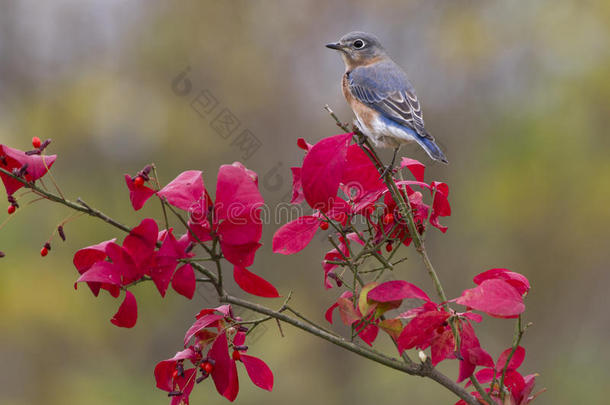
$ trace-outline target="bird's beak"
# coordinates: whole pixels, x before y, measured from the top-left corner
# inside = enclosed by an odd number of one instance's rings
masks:
[[[336,43],[331,43],[324,45],[328,48],[341,51],[342,49],[343,51],[343,46],[338,42]]]

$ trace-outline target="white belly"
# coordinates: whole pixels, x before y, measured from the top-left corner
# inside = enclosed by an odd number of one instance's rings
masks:
[[[369,126],[365,125],[358,115],[356,113],[356,124],[363,133],[372,140],[377,147],[388,147],[395,148],[400,146],[400,145],[416,141],[416,139],[407,131],[401,128],[397,125],[388,125],[382,120],[378,118],[371,120]]]

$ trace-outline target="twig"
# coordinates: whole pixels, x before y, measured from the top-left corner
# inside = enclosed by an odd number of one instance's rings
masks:
[[[219,264],[221,257],[212,249],[201,243],[211,255],[217,266],[220,274],[216,275],[196,261],[190,263],[193,268],[206,276],[207,278],[197,278],[197,282],[210,282],[215,286],[218,292],[220,301],[233,304],[253,311],[292,325],[352,352],[386,366],[406,373],[430,378],[447,388],[470,405],[478,405],[478,401],[463,388],[452,380],[427,364],[417,364],[400,360],[390,357],[375,350],[358,345],[327,331],[311,322],[293,318],[283,313],[227,294],[222,287],[219,279],[222,274]],[[26,187],[49,200],[66,206],[76,211],[82,212],[102,220],[120,230],[129,233],[131,229],[92,207],[79,198],[77,203],[71,201],[41,189],[33,183],[11,173],[0,167],[1,172],[21,182]],[[178,213],[174,212],[187,228],[192,232],[184,220]],[[148,281],[148,276],[136,282]],[[173,211],[172,206],[168,205],[169,209]],[[345,260],[350,264],[350,260]]]

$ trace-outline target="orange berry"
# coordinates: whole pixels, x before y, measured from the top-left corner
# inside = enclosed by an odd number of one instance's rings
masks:
[[[8,214],[13,214],[16,210],[15,206],[14,205],[10,205],[8,208]]]
[[[135,187],[139,187],[138,188],[143,186],[145,182],[144,178],[142,176],[138,176],[134,179],[134,183]]]
[[[34,136],[32,139],[32,144],[34,148],[39,148],[41,145],[41,141],[39,137]]]
[[[319,227],[323,230],[327,230],[329,227],[329,223],[326,221],[324,221],[320,223]]]
[[[394,221],[394,217],[392,213],[385,214],[382,220],[385,225],[387,225]]]
[[[43,258],[44,257],[48,255],[48,249],[45,247],[43,247],[40,252],[40,254]]]
[[[234,361],[236,361],[240,360],[240,352],[236,350],[234,350],[232,354],[232,357]]]

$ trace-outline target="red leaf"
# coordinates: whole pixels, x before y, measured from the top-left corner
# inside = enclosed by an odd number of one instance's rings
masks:
[[[247,267],[252,265],[254,261],[256,252],[262,245],[257,242],[248,243],[239,245],[235,245],[227,243],[221,241],[220,245],[223,254],[227,261],[231,262],[230,263],[238,266]]]
[[[372,346],[373,342],[374,342],[378,334],[379,330],[378,326],[377,326],[373,324],[369,324],[358,333],[358,336],[366,343],[370,346]]]
[[[336,301],[334,304],[329,307],[325,313],[325,319],[331,324],[333,323],[332,318],[334,310],[340,305]],[[353,294],[349,291],[345,291],[345,292],[341,294],[340,298],[351,298]]]
[[[198,318],[195,322],[188,330],[185,335],[184,340],[184,346],[186,347],[191,338],[196,334],[203,329],[212,325],[216,322],[224,318],[224,315],[211,313]]]
[[[176,369],[176,365],[179,360],[192,359],[196,358],[196,354],[190,347],[177,353],[173,358],[161,361],[155,367],[154,373],[157,387],[166,391],[173,391],[173,373]]]
[[[171,284],[175,291],[189,299],[192,299],[196,288],[196,280],[195,276],[194,271],[191,265],[187,263],[177,269],[173,276]]]
[[[130,291],[126,291],[126,295],[116,314],[115,314],[111,320],[113,324],[120,327],[131,328],[136,325],[137,317],[137,303],[134,295]]]
[[[462,329],[460,335],[461,340],[460,353],[462,358],[460,362],[458,381],[459,383],[472,375],[477,365],[488,367],[493,367],[494,365],[493,360],[487,352],[481,348],[480,343],[472,327],[468,321],[460,322]]]
[[[433,366],[435,366],[442,361],[449,358],[454,358],[455,344],[453,336],[451,329],[444,329],[442,333],[434,338],[431,343],[431,361]]]
[[[241,353],[240,357],[252,382],[257,386],[268,391],[272,391],[274,380],[273,373],[264,361],[258,358]]]
[[[505,281],[510,284],[518,290],[521,295],[527,293],[530,289],[530,283],[526,277],[518,273],[509,271],[510,270],[499,268],[491,269],[480,274],[474,277],[473,281],[479,285],[484,281],[490,279],[500,279]]]
[[[228,219],[234,221],[239,218],[252,218],[260,209],[264,202],[252,173],[243,166],[229,165],[222,165],[219,170],[218,175],[216,193],[215,212],[218,220]]]
[[[230,371],[229,373],[230,377],[228,386],[222,395],[226,398],[231,402],[235,400],[238,394],[239,390],[239,383],[237,371],[236,362],[232,360],[230,364]]]
[[[374,288],[368,293],[367,298],[374,301],[381,302],[397,301],[409,298],[414,298],[427,301],[431,301],[427,294],[415,285],[402,280],[393,280],[381,284]]]
[[[339,312],[342,320],[345,325],[351,325],[361,319],[360,313],[355,309],[351,300],[343,297],[341,297],[337,300],[337,304],[339,308]]]
[[[479,383],[484,384],[491,382],[495,376],[495,371],[491,368],[486,368],[479,370],[475,375],[479,381]],[[472,385],[472,381],[468,381],[464,387],[468,387]]]
[[[148,187],[143,185],[138,187],[134,184],[134,180],[127,174],[125,174],[125,181],[130,193],[130,199],[133,209],[137,211],[141,209],[146,202],[151,196],[155,194],[154,190]]]
[[[302,250],[310,243],[319,227],[320,221],[319,219],[313,216],[302,216],[282,226],[274,235],[272,244],[274,253],[288,255],[296,253]]]
[[[116,239],[107,241],[78,250],[75,254],[73,260],[73,264],[81,275],[87,271],[96,263],[104,260],[107,256],[105,251],[106,247],[109,243],[114,243]],[[96,282],[89,282],[88,285],[95,297],[98,296],[101,284]]]
[[[190,170],[181,173],[173,180],[156,194],[161,198],[166,199],[169,204],[186,211],[196,207],[199,208],[201,204],[195,204],[204,197],[205,189],[201,171],[195,170]]]
[[[0,162],[0,166],[11,173],[13,169],[19,169],[27,164],[27,170],[24,178],[28,181],[32,182],[44,176],[54,163],[56,159],[57,155],[44,155],[46,156],[34,155],[28,156],[23,151],[11,148],[7,146],[0,144],[0,156],[4,156],[4,160]],[[24,186],[21,182],[1,172],[0,177],[4,184],[7,195],[11,195]],[[6,161],[6,165],[2,164]]]
[[[121,284],[121,279],[120,274],[117,270],[116,266],[112,263],[105,261],[101,261],[96,263],[88,270],[77,279],[77,283],[80,282],[88,282],[86,283],[94,282],[118,286],[122,285]]]
[[[123,240],[123,248],[131,257],[137,266],[150,261],[156,247],[156,243],[158,238],[158,226],[154,219],[148,218],[144,218],[137,227],[133,228],[127,237]]]
[[[208,353],[208,356],[215,361],[214,368],[211,374],[217,390],[219,394],[224,395],[225,391],[230,387],[232,374],[231,367],[234,367],[234,363],[230,357],[228,351],[228,344],[225,332],[224,331],[216,337]]]
[[[149,269],[149,274],[158,289],[162,297],[164,297],[178,263],[178,259],[185,257],[184,249],[179,245],[170,228],[170,231],[165,231],[162,245],[157,252],[155,265]]]
[[[347,160],[341,181],[347,188],[356,191],[352,196],[353,200],[359,202],[363,199],[369,200],[369,197],[386,186],[381,180],[377,169],[365,152],[357,145],[350,145],[347,150],[346,158]]]
[[[99,261],[104,260],[107,256],[105,252],[106,247],[108,244],[116,241],[116,237],[112,239],[107,241],[102,242],[98,244],[86,247],[81,249],[76,252],[73,259],[73,263],[81,275],[87,270],[95,263]]]
[[[447,184],[440,182],[435,181],[431,183],[431,193],[434,193],[434,190],[436,190],[436,194],[433,203],[433,217],[444,216],[451,216],[451,209],[450,205],[448,201],[449,192],[449,188]]]
[[[523,302],[523,298],[517,290],[507,282],[499,279],[489,279],[483,281],[480,285],[472,289],[465,290],[460,297],[456,299],[456,303],[484,312],[494,317],[503,318],[515,318],[525,310],[525,306]]]
[[[347,149],[352,136],[352,134],[348,133],[325,138],[314,145],[307,154],[304,159],[301,173],[301,177],[304,195],[306,200],[311,207],[325,212],[329,210],[336,195],[346,164]]]
[[[413,175],[416,181],[424,182],[424,177],[425,165],[418,161],[414,159],[403,157],[401,161],[401,166],[400,164],[401,169],[406,167]]]
[[[297,139],[297,146],[307,152],[311,149],[312,145],[306,142],[304,138],[301,137]]]
[[[508,365],[507,370],[514,370],[518,369],[523,362],[525,357],[525,350],[522,346],[518,346],[515,351]],[[495,368],[498,373],[502,373],[506,364],[508,357],[512,351],[512,347],[502,352],[496,364]]]
[[[519,397],[521,392],[522,392],[526,385],[526,383],[522,375],[518,372],[514,370],[509,370],[506,374],[504,382],[505,385],[513,395],[515,397]]]
[[[236,282],[242,290],[257,296],[271,298],[280,297],[275,287],[263,278],[249,271],[245,268],[240,266],[234,266],[234,278]]]
[[[416,316],[406,325],[398,339],[398,349],[401,354],[405,349],[410,349],[416,347],[427,347],[430,343],[434,336],[436,329],[444,323],[449,318],[450,314],[446,312],[433,310],[431,311],[424,312]]]
[[[177,376],[174,380],[175,386],[175,390],[181,392],[181,395],[176,396],[172,397],[170,405],[180,405],[189,403],[189,397],[194,387],[197,372],[196,368],[184,369],[184,376]]]
[[[221,222],[217,229],[223,254],[228,261],[235,265],[247,267],[253,264],[257,249],[262,245],[259,243],[262,233],[262,223],[260,220],[260,213],[257,211],[253,211],[251,217],[237,218],[230,218]]]

